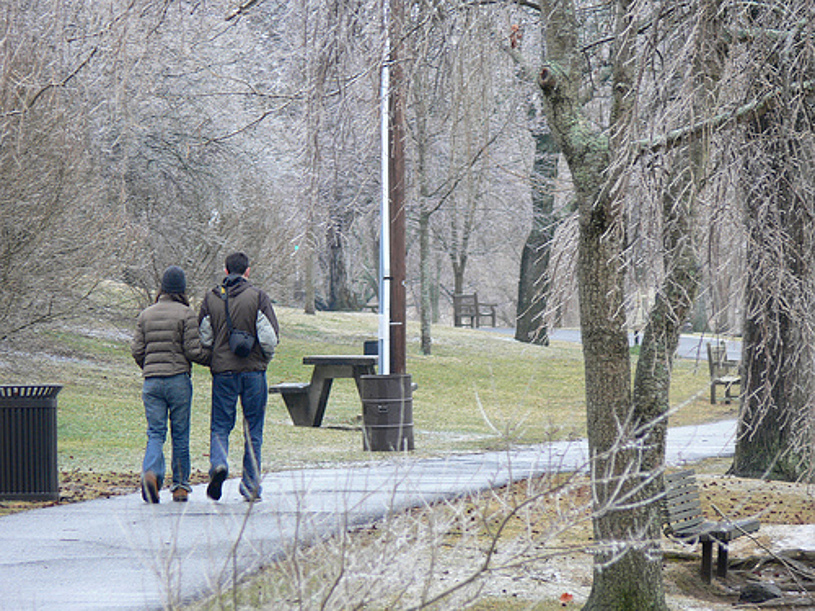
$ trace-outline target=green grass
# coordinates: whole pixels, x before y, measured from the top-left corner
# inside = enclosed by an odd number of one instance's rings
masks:
[[[408,323],[408,371],[419,388],[413,394],[415,457],[506,447],[507,442],[526,443],[585,436],[585,414],[582,352],[579,346],[558,342],[546,347],[523,344],[493,331],[433,326],[433,355],[420,355],[418,323]],[[7,350],[0,354],[0,382],[5,383],[59,383],[65,385],[58,398],[59,461],[61,470],[139,471],[145,438],[140,372],[130,356],[129,339],[138,309],[134,308],[118,321],[100,320],[66,323],[38,334],[29,353]],[[335,380],[322,428],[315,429],[293,426],[280,396],[270,395],[264,446],[264,468],[275,470],[302,465],[369,460],[388,456],[363,451],[360,424],[361,405],[354,382],[350,380]],[[361,354],[363,340],[377,338],[377,315],[358,313],[320,313],[310,316],[294,309],[279,308],[282,342],[268,371],[268,382],[308,381],[311,368],[301,364],[304,354]],[[678,425],[735,416],[732,406],[707,404],[707,372],[689,360],[677,363],[672,390],[672,403],[680,407],[670,423]],[[194,395],[191,446],[193,469],[208,469],[210,375],[206,369],[196,366],[193,373]],[[242,446],[240,426],[232,437],[231,460],[237,464]]]

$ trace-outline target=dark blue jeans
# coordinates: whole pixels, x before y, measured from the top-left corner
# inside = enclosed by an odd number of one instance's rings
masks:
[[[190,463],[189,443],[192,384],[188,373],[165,377],[152,377],[144,379],[142,395],[147,423],[147,444],[143,461],[142,472],[152,471],[156,474],[159,490],[163,485],[165,474],[165,462],[163,447],[167,434],[169,417],[172,446],[172,491],[180,487],[189,491]]]
[[[228,468],[229,436],[235,425],[238,397],[240,399],[244,420],[244,453],[241,491],[252,492],[259,497],[261,490],[261,450],[268,391],[265,371],[256,371],[242,373],[228,372],[213,374],[212,393],[210,456],[211,467],[210,474],[218,467]]]

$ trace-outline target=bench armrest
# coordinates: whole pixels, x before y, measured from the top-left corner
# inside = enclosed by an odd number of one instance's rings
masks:
[[[743,520],[725,521],[715,523],[711,523],[711,527],[699,538],[702,540],[713,540],[721,542],[727,542],[735,539],[741,536],[758,531],[760,527],[760,521],[757,519],[741,519]]]

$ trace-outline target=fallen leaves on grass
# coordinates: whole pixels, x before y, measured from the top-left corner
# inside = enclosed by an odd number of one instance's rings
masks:
[[[62,504],[82,502],[119,495],[134,493],[140,491],[140,474],[133,472],[100,472],[73,470],[60,473],[59,484],[59,501],[0,501],[0,516],[38,508],[47,507]],[[208,482],[208,474],[197,469],[191,474],[190,483],[195,484]],[[170,484],[165,480],[165,486]]]

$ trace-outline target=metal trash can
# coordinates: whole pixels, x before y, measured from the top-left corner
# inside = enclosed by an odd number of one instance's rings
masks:
[[[62,385],[0,385],[0,500],[59,500],[57,460],[57,394],[62,389]]]
[[[389,375],[369,375],[361,376],[361,395],[363,407],[363,441],[364,451],[410,451],[414,449],[412,402],[412,388],[411,376],[406,374],[393,374]]]

